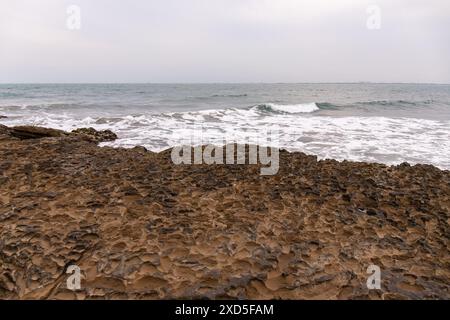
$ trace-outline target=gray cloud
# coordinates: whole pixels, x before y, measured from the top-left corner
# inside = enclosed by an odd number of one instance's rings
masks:
[[[347,0],[337,1],[315,0],[178,0],[155,1],[131,0],[126,2],[118,0],[73,0],[69,1],[49,0],[0,0],[0,82],[344,82],[363,81],[386,82],[431,82],[450,83],[450,46],[448,41],[450,26],[450,2],[446,0],[377,0]],[[81,8],[82,30],[69,30],[66,26],[66,7],[73,3]],[[381,9],[381,30],[366,29],[367,7],[376,3]]]

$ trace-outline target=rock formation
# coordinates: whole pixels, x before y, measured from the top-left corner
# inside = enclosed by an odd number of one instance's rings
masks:
[[[96,143],[109,141],[113,141],[117,139],[117,135],[109,130],[98,131],[93,128],[82,128],[74,130],[70,133],[60,130],[40,127],[34,126],[18,126],[9,128],[3,125],[0,125],[0,134],[6,134],[12,137],[17,138],[21,140],[32,139],[64,137],[70,137],[77,136],[89,141],[96,142]]]
[[[91,299],[95,298],[156,299],[166,298],[305,299],[450,299],[450,173],[428,165],[407,165],[393,166],[330,160],[318,161],[316,157],[298,153],[280,152],[280,172],[273,176],[261,176],[259,165],[173,165],[169,151],[154,153],[141,148],[129,149],[100,147],[79,133],[95,137],[112,138],[84,130],[69,134],[53,130],[0,127],[0,299]],[[73,292],[66,287],[67,267],[78,265],[82,274],[81,289]],[[369,290],[366,285],[370,264],[381,267],[381,290]]]
[[[33,126],[17,126],[10,128],[10,132],[11,136],[18,138],[22,140],[27,139],[36,139],[48,137],[61,137],[69,135],[61,130],[45,128]]]
[[[98,131],[93,128],[81,128],[71,132],[72,135],[79,135],[87,137],[89,139],[94,142],[100,142],[113,141],[117,139],[117,135],[111,131],[110,130]]]

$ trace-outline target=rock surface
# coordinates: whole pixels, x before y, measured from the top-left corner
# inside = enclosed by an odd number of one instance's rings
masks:
[[[0,124],[0,134],[5,134],[11,136],[9,137],[17,138],[21,140],[32,139],[52,138],[73,137],[80,137],[85,140],[95,142],[97,143],[102,142],[113,141],[117,139],[117,135],[109,130],[98,131],[93,128],[83,128],[77,129],[69,133],[61,130],[55,129],[46,128],[34,126],[18,126],[10,128]]]
[[[7,134],[9,135],[11,130],[10,128],[4,125],[1,125],[0,123],[0,134]]]
[[[104,299],[217,298],[282,299],[450,299],[450,172],[425,165],[391,167],[379,164],[325,161],[300,153],[280,152],[280,172],[274,176],[261,176],[258,165],[173,165],[169,151],[154,153],[138,148],[128,150],[100,147],[75,135],[41,131],[35,135],[57,134],[54,138],[18,140],[16,130],[0,126],[0,213],[0,299]],[[66,288],[67,268],[71,265],[78,265],[82,271],[81,290],[73,292]],[[373,264],[378,265],[382,273],[382,290],[367,290],[367,268]]]
[[[99,131],[98,131],[93,128],[81,128],[71,132],[72,135],[79,135],[84,136],[91,140],[91,141],[98,142],[102,142],[113,141],[117,139],[118,138],[116,134],[109,130]]]
[[[37,139],[49,137],[63,137],[69,135],[64,131],[55,129],[45,128],[33,126],[18,126],[10,128],[10,134],[14,137],[18,138],[22,140],[27,139]]]

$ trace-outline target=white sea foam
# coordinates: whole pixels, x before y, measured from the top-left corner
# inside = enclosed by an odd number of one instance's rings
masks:
[[[264,105],[259,105],[262,106],[266,106],[273,111],[277,112],[294,114],[299,113],[309,113],[314,112],[319,110],[319,108],[316,103],[296,104],[289,104],[285,105],[279,104],[269,103]]]
[[[178,112],[154,114],[148,113],[109,117],[107,115],[76,117],[71,114],[43,112],[18,111],[6,119],[2,119],[0,123],[7,125],[20,125],[29,124],[57,128],[70,131],[78,127],[90,126],[100,130],[109,129],[117,133],[120,138],[113,142],[101,144],[116,147],[131,147],[142,145],[153,151],[158,151],[185,143],[188,136],[193,144],[234,142],[243,143],[257,143],[261,131],[275,125],[279,130],[277,138],[278,146],[293,151],[300,151],[317,155],[321,158],[330,158],[341,160],[380,162],[388,164],[397,164],[403,162],[432,164],[443,169],[450,169],[450,120],[429,120],[413,118],[361,117],[350,116],[346,117],[314,116],[316,104],[283,106],[269,105],[273,112],[256,108],[209,110],[190,112]],[[200,125],[204,135],[198,136]]]

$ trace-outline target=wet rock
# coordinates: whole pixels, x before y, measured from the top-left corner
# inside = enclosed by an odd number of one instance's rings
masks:
[[[0,124],[0,134],[2,134],[9,135],[11,130],[9,127],[5,126]]]
[[[85,137],[92,141],[97,143],[102,142],[114,141],[118,138],[116,134],[109,130],[98,131],[93,128],[81,128],[72,131],[71,134],[72,135]]]
[[[47,128],[32,126],[18,126],[10,128],[10,135],[14,137],[18,138],[22,140],[31,139],[36,139],[54,137],[62,137],[67,136],[67,133],[61,130]]]
[[[405,162],[401,163],[398,167],[403,168],[408,168],[412,166],[407,162]]]
[[[141,146],[137,146],[132,149],[138,152],[144,152],[144,153],[148,151],[145,147]]]

